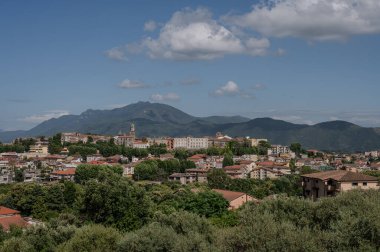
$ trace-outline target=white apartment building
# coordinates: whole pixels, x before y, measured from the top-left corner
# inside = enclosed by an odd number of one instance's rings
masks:
[[[291,152],[289,147],[288,146],[276,145],[272,145],[271,148],[268,149],[268,155],[275,155],[286,154],[290,154],[290,152]]]
[[[174,149],[178,148],[193,149],[204,149],[208,148],[208,138],[199,138],[187,137],[185,138],[174,138],[173,141],[173,147]]]

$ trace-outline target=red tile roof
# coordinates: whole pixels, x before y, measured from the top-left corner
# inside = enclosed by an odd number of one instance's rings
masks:
[[[342,170],[331,170],[333,171],[328,171],[316,173],[302,175],[302,177],[319,179],[322,180],[326,180],[331,179],[342,182],[357,181],[375,181],[379,180],[375,177],[366,175],[365,174],[348,171]]]
[[[207,155],[205,154],[198,154],[194,155],[188,158],[189,159],[202,159],[207,157]]]
[[[234,165],[230,166],[226,166],[222,169],[227,170],[237,170],[241,169],[242,166],[240,165]]]
[[[98,165],[109,164],[107,162],[103,161],[97,161],[93,160],[95,161],[87,162],[89,164]]]
[[[257,165],[260,166],[274,166],[275,164],[275,162],[271,161],[266,161],[262,162],[258,162]]]
[[[75,175],[76,169],[77,168],[69,168],[65,170],[61,170],[55,171],[51,174],[58,175]]]
[[[11,209],[3,206],[0,206],[0,215],[6,215],[15,214],[19,214],[20,212],[16,210]]]
[[[14,225],[18,227],[26,227],[28,224],[20,215],[16,214],[17,215],[9,216],[0,217],[0,224],[5,232],[9,230],[11,225]]]
[[[226,200],[230,202],[242,196],[246,195],[246,193],[242,192],[231,191],[218,189],[213,189],[213,191],[218,193],[222,195]]]

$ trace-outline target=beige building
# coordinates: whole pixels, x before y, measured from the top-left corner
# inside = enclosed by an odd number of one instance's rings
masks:
[[[254,147],[258,146],[260,142],[268,142],[268,139],[261,139],[251,138],[253,139],[249,139],[251,143],[251,146]]]
[[[182,184],[187,184],[197,182],[197,177],[195,173],[173,173],[173,174],[169,176],[169,180],[172,181],[176,181],[181,183]]]
[[[40,144],[36,144],[38,145],[34,145],[30,146],[30,148],[29,152],[34,153],[46,154],[47,156],[48,152],[48,146],[46,145]]]
[[[178,148],[191,149],[204,149],[208,148],[208,138],[199,138],[187,137],[185,138],[174,138],[173,141],[173,147],[174,149]]]
[[[304,197],[315,199],[328,196],[333,196],[340,192],[348,191],[354,189],[379,189],[379,182],[377,178],[360,173],[342,170],[334,170],[330,171],[308,174],[302,175],[302,181],[303,193]]]
[[[226,199],[229,203],[230,204],[228,209],[231,210],[237,209],[247,202],[252,201],[258,202],[258,200],[247,194],[242,192],[230,191],[227,190],[213,189],[213,191],[218,193],[222,195],[224,199]]]
[[[256,167],[258,168],[253,169],[250,176],[253,179],[258,179],[262,180],[269,179],[276,179],[286,174],[280,171],[283,169],[275,169],[267,167]]]

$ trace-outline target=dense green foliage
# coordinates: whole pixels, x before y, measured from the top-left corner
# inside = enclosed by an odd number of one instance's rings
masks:
[[[121,176],[123,173],[123,169],[121,166],[99,165],[93,165],[83,164],[81,165],[80,165],[76,168],[75,179],[76,182],[82,184],[90,180],[91,179],[101,180],[105,178],[107,178],[107,176],[117,175]]]
[[[126,229],[114,228],[105,223],[99,224],[88,223],[81,220],[80,216],[71,214],[61,214],[42,225],[27,228],[24,232],[14,228],[8,233],[0,232],[0,251],[28,251],[32,252],[39,251],[332,251],[380,251],[380,220],[378,216],[380,209],[380,191],[368,190],[370,191],[352,191],[330,198],[324,198],[316,202],[294,197],[281,197],[263,201],[259,204],[247,204],[238,211],[223,215],[218,219],[231,220],[229,225],[218,225],[214,217],[208,219],[197,214],[181,210],[176,210],[169,213],[164,213],[157,208],[145,224],[130,231]],[[157,200],[164,195],[157,195],[157,191],[171,191],[180,189],[178,185],[166,186],[165,185],[142,185],[142,190]]]
[[[2,144],[0,141],[0,153],[7,152],[13,152],[22,153],[26,151],[29,151],[31,145],[34,145],[36,142],[36,140],[32,138],[26,138],[24,139],[20,138],[16,138],[12,144]]]
[[[186,160],[170,159],[165,161],[157,160],[150,160],[144,161],[136,165],[134,172],[134,176],[135,180],[158,180],[162,181],[167,179],[172,173],[179,172],[185,172],[185,170],[191,168],[195,168],[194,162]]]
[[[25,152],[25,146],[19,145],[20,144],[15,145],[15,144],[10,145],[6,145],[0,144],[0,153],[7,152],[14,152],[21,153]]]

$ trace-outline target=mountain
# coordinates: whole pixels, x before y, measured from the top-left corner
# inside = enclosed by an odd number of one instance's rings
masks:
[[[139,102],[123,107],[110,110],[88,110],[79,115],[68,115],[48,120],[27,131],[0,132],[0,141],[8,142],[17,137],[38,136],[50,136],[59,132],[76,132],[114,135],[120,131],[129,132],[130,123],[135,122],[138,136],[185,136],[189,135],[196,136],[212,136],[219,131],[232,136],[246,136],[269,139],[271,143],[287,145],[294,142],[300,142],[304,148],[314,148],[322,150],[339,151],[360,151],[380,149],[380,128],[367,128],[343,121],[335,121],[320,123],[315,125],[297,124],[266,118],[249,119],[241,116],[233,116],[227,117],[223,116],[195,117],[168,105],[148,102]]]
[[[199,118],[204,121],[217,124],[236,123],[240,123],[249,121],[250,119],[245,117],[239,116],[211,116],[207,117]]]

